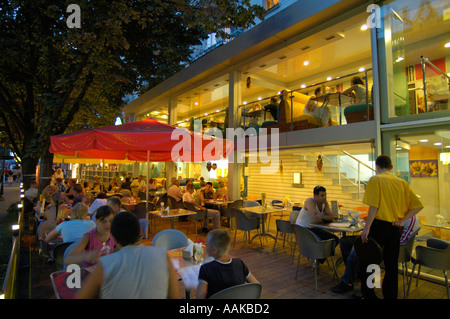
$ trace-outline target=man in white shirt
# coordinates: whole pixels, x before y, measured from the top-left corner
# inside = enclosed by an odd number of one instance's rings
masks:
[[[146,188],[146,185],[142,175],[139,175],[138,179],[133,180],[133,181],[130,186],[133,195],[137,195],[139,191],[144,192],[145,192]]]
[[[183,208],[182,205],[183,194],[179,186],[180,184],[179,180],[175,179],[177,178],[172,178],[172,184],[167,190],[167,195],[171,197],[175,202],[176,203],[172,203],[174,207],[172,208]]]
[[[186,187],[186,191],[183,195],[183,202],[188,202],[194,205],[197,209],[201,210],[206,211],[206,218],[205,218],[203,230],[206,231],[208,223],[208,219],[211,218],[214,224],[213,229],[219,229],[220,227],[220,213],[218,210],[210,209],[206,209],[205,207],[201,206],[196,203],[195,202],[192,196],[192,195],[194,191],[194,185],[189,183]]]

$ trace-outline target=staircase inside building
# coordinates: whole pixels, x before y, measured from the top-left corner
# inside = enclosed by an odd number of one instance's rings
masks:
[[[329,202],[336,200],[342,206],[341,210],[351,210],[359,206],[363,206],[362,201],[365,189],[365,184],[361,181],[358,186],[358,181],[354,178],[350,178],[331,160],[326,156],[323,157],[323,166],[320,171],[317,167],[317,154],[304,154],[300,156],[291,152],[281,151],[279,158],[279,168],[277,174],[265,175],[260,173],[261,166],[268,164],[254,163],[250,163],[248,169],[248,196],[256,196],[260,198],[262,193],[266,193],[266,198],[270,201],[275,199],[282,200],[288,195],[293,204],[302,204],[306,198],[313,196],[313,188],[319,185],[327,188],[327,198]],[[294,173],[301,173],[302,185],[293,184],[293,179]]]

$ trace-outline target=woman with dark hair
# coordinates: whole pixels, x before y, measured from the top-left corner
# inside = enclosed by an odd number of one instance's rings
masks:
[[[351,87],[343,92],[342,94],[348,95],[354,99],[353,103],[356,104],[362,104],[366,103],[366,91],[364,87],[364,83],[360,77],[356,76],[352,78],[351,83]]]
[[[74,264],[82,264],[84,268],[94,265],[99,257],[107,255],[113,252],[116,245],[115,239],[111,235],[111,222],[114,216],[113,210],[109,206],[105,205],[100,207],[95,211],[95,216],[97,227],[86,233],[82,237],[69,251],[64,261],[65,265]]]

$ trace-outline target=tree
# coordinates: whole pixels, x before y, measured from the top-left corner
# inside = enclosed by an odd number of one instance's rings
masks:
[[[175,0],[171,1],[151,0],[78,0],[80,28],[69,28],[68,18],[76,20],[76,11],[65,12],[72,0],[0,0],[0,126],[4,126],[4,133],[8,136],[11,147],[21,160],[25,188],[28,188],[37,163],[41,159],[41,188],[48,184],[53,158],[49,152],[50,136],[63,133],[70,129],[86,128],[111,124],[123,105],[123,96],[151,88],[180,70],[189,59],[192,46],[198,44],[211,32],[217,32],[219,36],[226,37],[225,27],[249,27],[257,17],[262,19],[264,11],[260,6],[250,5],[249,0]]]

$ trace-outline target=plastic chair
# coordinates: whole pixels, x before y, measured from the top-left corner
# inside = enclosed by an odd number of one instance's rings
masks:
[[[416,258],[410,258],[413,262],[413,266],[406,296],[410,295],[409,294],[410,288],[416,265],[419,265],[417,276],[416,286],[417,286],[420,275],[421,266],[423,266],[435,269],[442,270],[444,274],[446,290],[447,294],[447,298],[450,299],[448,280],[447,270],[450,270],[450,243],[436,238],[431,238],[426,241],[427,246],[416,246]]]
[[[139,222],[141,230],[141,237],[148,239],[148,227],[149,225],[147,208],[146,207],[146,202],[137,204],[133,212],[136,216]]]
[[[185,208],[188,210],[193,211],[197,213],[196,215],[189,215],[189,216],[188,220],[194,222],[195,226],[195,232],[197,238],[197,221],[199,221],[203,222],[206,217],[206,211],[201,210],[196,208],[192,203],[185,202]]]
[[[184,208],[184,206],[183,201],[177,202],[172,196],[168,195],[167,194],[169,208],[172,209],[177,209]]]
[[[293,234],[294,234],[294,231],[290,221],[282,220],[283,219],[278,219],[276,220],[276,224],[277,230],[273,248],[273,252],[275,251],[275,247],[277,242],[278,234],[281,232],[283,235],[283,249],[285,245],[285,243],[286,235]],[[292,236],[291,239],[291,255],[293,250]]]
[[[73,242],[63,242],[65,243],[61,243],[55,246],[53,250],[53,258],[55,262],[56,267],[61,270],[62,269],[64,268],[64,259],[65,253],[69,246],[73,244]]]
[[[338,281],[338,277],[334,260],[333,258],[335,249],[335,239],[330,239],[321,241],[317,240],[313,233],[309,230],[305,228],[295,224],[292,226],[294,230],[296,238],[299,248],[299,253],[295,281],[297,278],[300,260],[300,255],[313,260],[313,266],[315,277],[315,286],[317,292],[318,286],[317,280],[318,272],[318,265],[317,261],[320,259],[328,259],[330,256],[332,261],[335,276]]]
[[[222,208],[221,213],[222,216],[229,219],[230,223],[230,228],[233,228],[233,220],[235,217],[235,209],[239,209],[238,208],[234,208],[226,207],[227,208]]]
[[[56,228],[56,221],[52,220],[47,220],[42,222],[41,222],[37,229],[39,246],[39,255],[42,260],[41,267],[41,272],[44,265],[47,261],[52,259],[51,250],[48,243],[45,240],[46,233],[47,233]]]
[[[408,263],[411,259],[413,248],[415,236],[414,234],[404,245],[400,245],[399,256],[398,260],[401,264],[402,266],[403,284],[404,298],[406,298],[407,297],[406,292],[407,284],[408,284],[406,272],[407,272]]]
[[[262,285],[258,283],[248,283],[234,286],[222,290],[212,295],[207,299],[259,299],[261,294],[262,289]]]
[[[248,200],[244,202],[243,203],[242,207],[252,207],[261,206],[257,201],[249,200]]]
[[[186,247],[188,243],[188,240],[186,235],[180,231],[175,229],[166,229],[156,234],[152,242],[152,246],[157,247],[163,247],[167,250],[170,250],[179,248]]]
[[[235,208],[239,209],[243,207],[243,203],[244,201],[240,199],[241,200],[236,200],[233,202],[228,204],[228,208]]]
[[[234,243],[233,247],[235,246],[236,240],[237,230],[239,230],[244,231],[246,246],[246,250],[248,246],[248,244],[250,232],[252,230],[257,230],[259,239],[260,239],[261,246],[263,249],[263,246],[259,230],[260,226],[260,219],[256,217],[253,217],[249,218],[241,211],[237,209],[232,209],[235,211],[235,215],[236,225]]]

